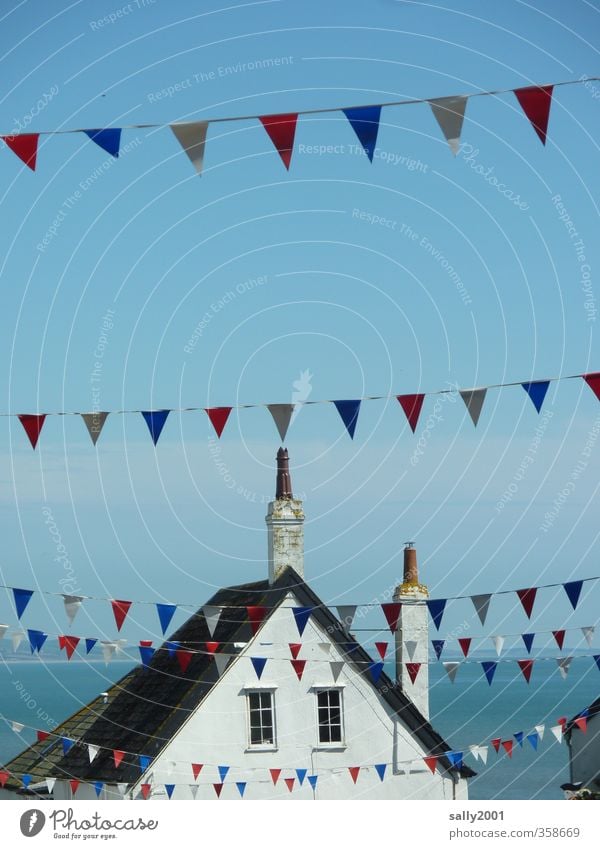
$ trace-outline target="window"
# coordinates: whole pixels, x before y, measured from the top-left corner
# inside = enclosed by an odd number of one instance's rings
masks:
[[[317,692],[318,727],[319,743],[326,744],[341,744],[343,740],[342,729],[342,697],[341,690],[337,689],[327,689]]]
[[[274,703],[273,692],[265,690],[260,691],[252,691],[247,694],[248,700],[249,722],[249,738],[250,746],[260,746],[275,747]]]

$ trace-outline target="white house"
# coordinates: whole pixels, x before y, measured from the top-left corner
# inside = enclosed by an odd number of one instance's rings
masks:
[[[418,580],[416,553],[410,544],[405,551],[404,581],[394,597],[402,602],[396,636],[397,683],[390,680],[304,580],[303,503],[293,497],[286,450],[278,450],[277,491],[267,515],[269,573],[265,580],[220,590],[155,652],[148,666],[136,667],[107,692],[62,724],[50,738],[27,749],[4,768],[10,773],[3,794],[61,799],[127,798],[180,799],[329,799],[467,799],[467,779],[475,773],[445,754],[451,749],[429,723],[427,677],[428,631],[427,590]],[[422,664],[414,681],[406,672],[408,661]],[[65,755],[61,738],[76,741]],[[23,788],[22,774],[32,776],[27,790]]]
[[[572,719],[565,727],[565,737],[569,752],[570,781],[574,791],[579,784],[583,790],[596,794],[600,794],[600,697],[586,709]]]

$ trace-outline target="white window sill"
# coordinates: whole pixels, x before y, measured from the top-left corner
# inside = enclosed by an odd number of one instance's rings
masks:
[[[262,752],[278,752],[278,745],[254,745],[246,747],[245,753]]]
[[[324,743],[319,743],[313,747],[313,751],[345,751],[347,748],[347,744],[343,743],[330,743],[332,744]]]

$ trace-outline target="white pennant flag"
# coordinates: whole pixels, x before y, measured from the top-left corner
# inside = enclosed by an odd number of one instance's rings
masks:
[[[18,631],[11,634],[13,652],[16,652],[18,648],[22,642],[25,637],[25,633],[22,631]]]
[[[4,636],[9,626],[7,625],[1,624],[0,627],[0,640],[3,639]]]
[[[562,743],[563,733],[562,726],[558,725],[558,726],[551,727],[551,731],[559,743]]]
[[[117,788],[119,795],[123,798],[124,798],[126,794],[128,789],[128,785],[125,783],[119,783],[117,784]]]
[[[232,658],[228,655],[216,653],[213,655],[217,668],[219,677],[223,675],[231,659]]]
[[[574,657],[558,657],[557,660],[558,667],[563,680],[566,679],[569,669],[571,663]]]
[[[325,653],[325,654],[330,655],[331,649],[331,644],[327,642],[328,643],[318,643],[319,648]]]
[[[126,639],[119,639],[114,642],[115,647],[117,654],[122,654],[125,647],[127,646],[128,642]]]
[[[49,794],[52,794],[56,782],[56,778],[46,778],[45,781],[47,788]]]
[[[217,625],[222,611],[222,608],[210,605],[205,605],[202,609],[210,635],[213,637]]]
[[[541,724],[543,725],[538,725],[534,726],[534,729],[537,733],[541,742],[543,739],[545,729],[545,725]]]
[[[497,656],[500,656],[505,642],[505,637],[500,635],[491,637],[494,644]]]
[[[487,390],[486,388],[482,389],[466,390],[459,393],[462,398],[475,426],[477,425],[485,398]]]
[[[414,656],[415,651],[418,644],[417,641],[405,641],[404,646],[405,644],[406,651],[409,657],[410,661],[412,661]]]
[[[15,733],[19,733],[23,730],[24,726],[23,724],[12,720],[11,725],[12,729]]]
[[[195,801],[197,798],[198,791],[200,790],[200,786],[198,785],[189,785],[192,796],[192,797]]]
[[[348,630],[352,629],[353,621],[356,613],[357,605],[343,605],[341,606],[337,606],[336,608],[339,618]]]
[[[90,744],[88,744],[88,756],[91,764],[97,755],[100,747]]]
[[[206,139],[208,127],[208,121],[199,121],[197,122],[180,123],[169,125],[172,131],[191,161],[199,175],[203,174],[202,173]]]
[[[72,624],[77,613],[80,609],[83,597],[70,595],[63,595],[65,611],[70,624]]]
[[[471,596],[471,600],[474,606],[482,625],[485,625],[485,621],[488,613],[491,598],[491,594],[482,594]]]
[[[294,404],[283,404],[282,403],[266,405],[273,418],[282,442],[283,444],[285,442],[286,436],[294,410]]]
[[[477,745],[469,745],[469,750],[472,755],[477,759],[479,758],[479,752],[478,754],[479,746]]]
[[[344,666],[344,661],[334,661],[330,662],[331,675],[336,683]]]
[[[455,683],[454,682],[460,662],[443,662],[443,665],[447,673],[451,683]]]
[[[114,642],[102,641],[101,645],[103,656],[104,661],[107,666],[111,659],[112,660],[113,656],[116,652],[117,646]]]
[[[488,747],[486,746],[479,746],[478,749],[478,753],[480,758],[484,764],[484,765],[487,764],[488,756]]]
[[[586,641],[589,647],[591,647],[595,631],[595,626],[583,626],[581,630]]]
[[[448,143],[453,154],[456,156],[459,150],[461,133],[467,101],[467,98],[462,96],[452,96],[448,97],[439,98],[429,101],[433,114],[437,121]]]

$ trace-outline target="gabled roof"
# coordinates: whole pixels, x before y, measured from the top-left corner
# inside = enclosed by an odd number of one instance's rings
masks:
[[[584,715],[588,718],[600,713],[600,696],[594,701],[588,707],[580,712],[570,719],[568,723],[566,724],[564,733],[569,734],[575,728],[574,721]]]
[[[42,781],[47,777],[131,784],[138,782],[141,775],[138,759],[126,753],[118,769],[114,766],[113,750],[142,754],[154,759],[220,679],[210,654],[194,653],[185,673],[181,673],[177,659],[166,650],[157,650],[148,667],[137,666],[109,690],[106,705],[98,698],[57,728],[53,734],[81,739],[82,745],[74,745],[65,756],[59,736],[33,745],[6,765],[9,772],[18,776],[28,772],[35,781]],[[267,580],[218,590],[206,604],[223,608],[214,635],[210,634],[202,609],[193,614],[166,642],[179,642],[182,649],[195,649],[210,640],[223,644],[245,643],[254,638],[245,607],[253,605],[267,606],[266,619],[291,591],[302,606],[313,608],[312,616],[342,651],[346,662],[362,675],[413,733],[429,753],[440,756],[451,749],[398,686],[383,672],[377,682],[373,682],[367,666],[373,660],[329,609],[295,572],[289,568],[270,586]],[[99,746],[100,750],[90,765],[87,744]],[[476,773],[464,766],[460,771],[461,777],[470,777]],[[17,790],[21,785],[11,777],[6,788]],[[447,769],[456,772],[446,757],[439,762]]]

